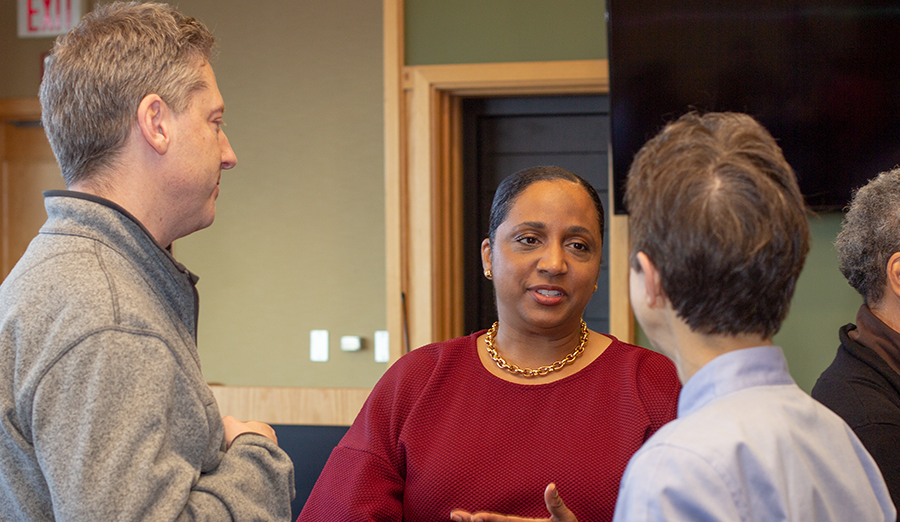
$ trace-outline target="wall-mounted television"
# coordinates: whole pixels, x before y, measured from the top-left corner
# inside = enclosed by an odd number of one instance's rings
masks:
[[[607,0],[612,148],[615,212],[626,213],[623,202],[624,182],[633,156],[663,125],[689,110],[745,112],[755,117],[774,135],[796,173],[808,204],[816,211],[840,211],[849,201],[852,192],[876,174],[900,165],[900,7],[897,3],[851,0]]]

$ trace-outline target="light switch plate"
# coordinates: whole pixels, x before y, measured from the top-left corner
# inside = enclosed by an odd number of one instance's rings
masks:
[[[389,362],[389,332],[385,330],[376,331],[374,335],[374,354],[375,362],[385,363]]]
[[[310,360],[314,362],[327,362],[329,357],[328,336],[328,330],[310,330]]]

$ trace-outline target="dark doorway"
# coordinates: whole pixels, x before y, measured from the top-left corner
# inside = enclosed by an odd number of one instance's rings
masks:
[[[608,96],[589,95],[585,96],[561,96],[464,99],[463,103],[464,179],[465,208],[464,215],[464,304],[465,328],[467,333],[487,328],[497,319],[492,286],[483,276],[480,253],[480,242],[487,236],[490,208],[494,192],[503,178],[519,170],[536,165],[555,165],[574,172],[592,184],[599,194],[609,217],[608,175],[609,105]],[[584,319],[592,330],[609,332],[608,228],[604,231],[603,262],[597,291],[585,310]]]

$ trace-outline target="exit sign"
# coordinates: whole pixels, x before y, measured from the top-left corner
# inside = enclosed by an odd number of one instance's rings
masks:
[[[82,0],[18,0],[18,37],[51,37],[67,33],[80,21]]]

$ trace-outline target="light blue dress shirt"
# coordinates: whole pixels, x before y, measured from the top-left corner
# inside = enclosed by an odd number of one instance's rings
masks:
[[[631,459],[622,480],[614,521],[757,521],[762,522],[795,521],[875,522],[896,520],[896,512],[878,468],[850,428],[840,418],[801,390],[790,376],[783,353],[776,345],[729,351],[706,364],[682,387],[677,418],[655,433]]]

